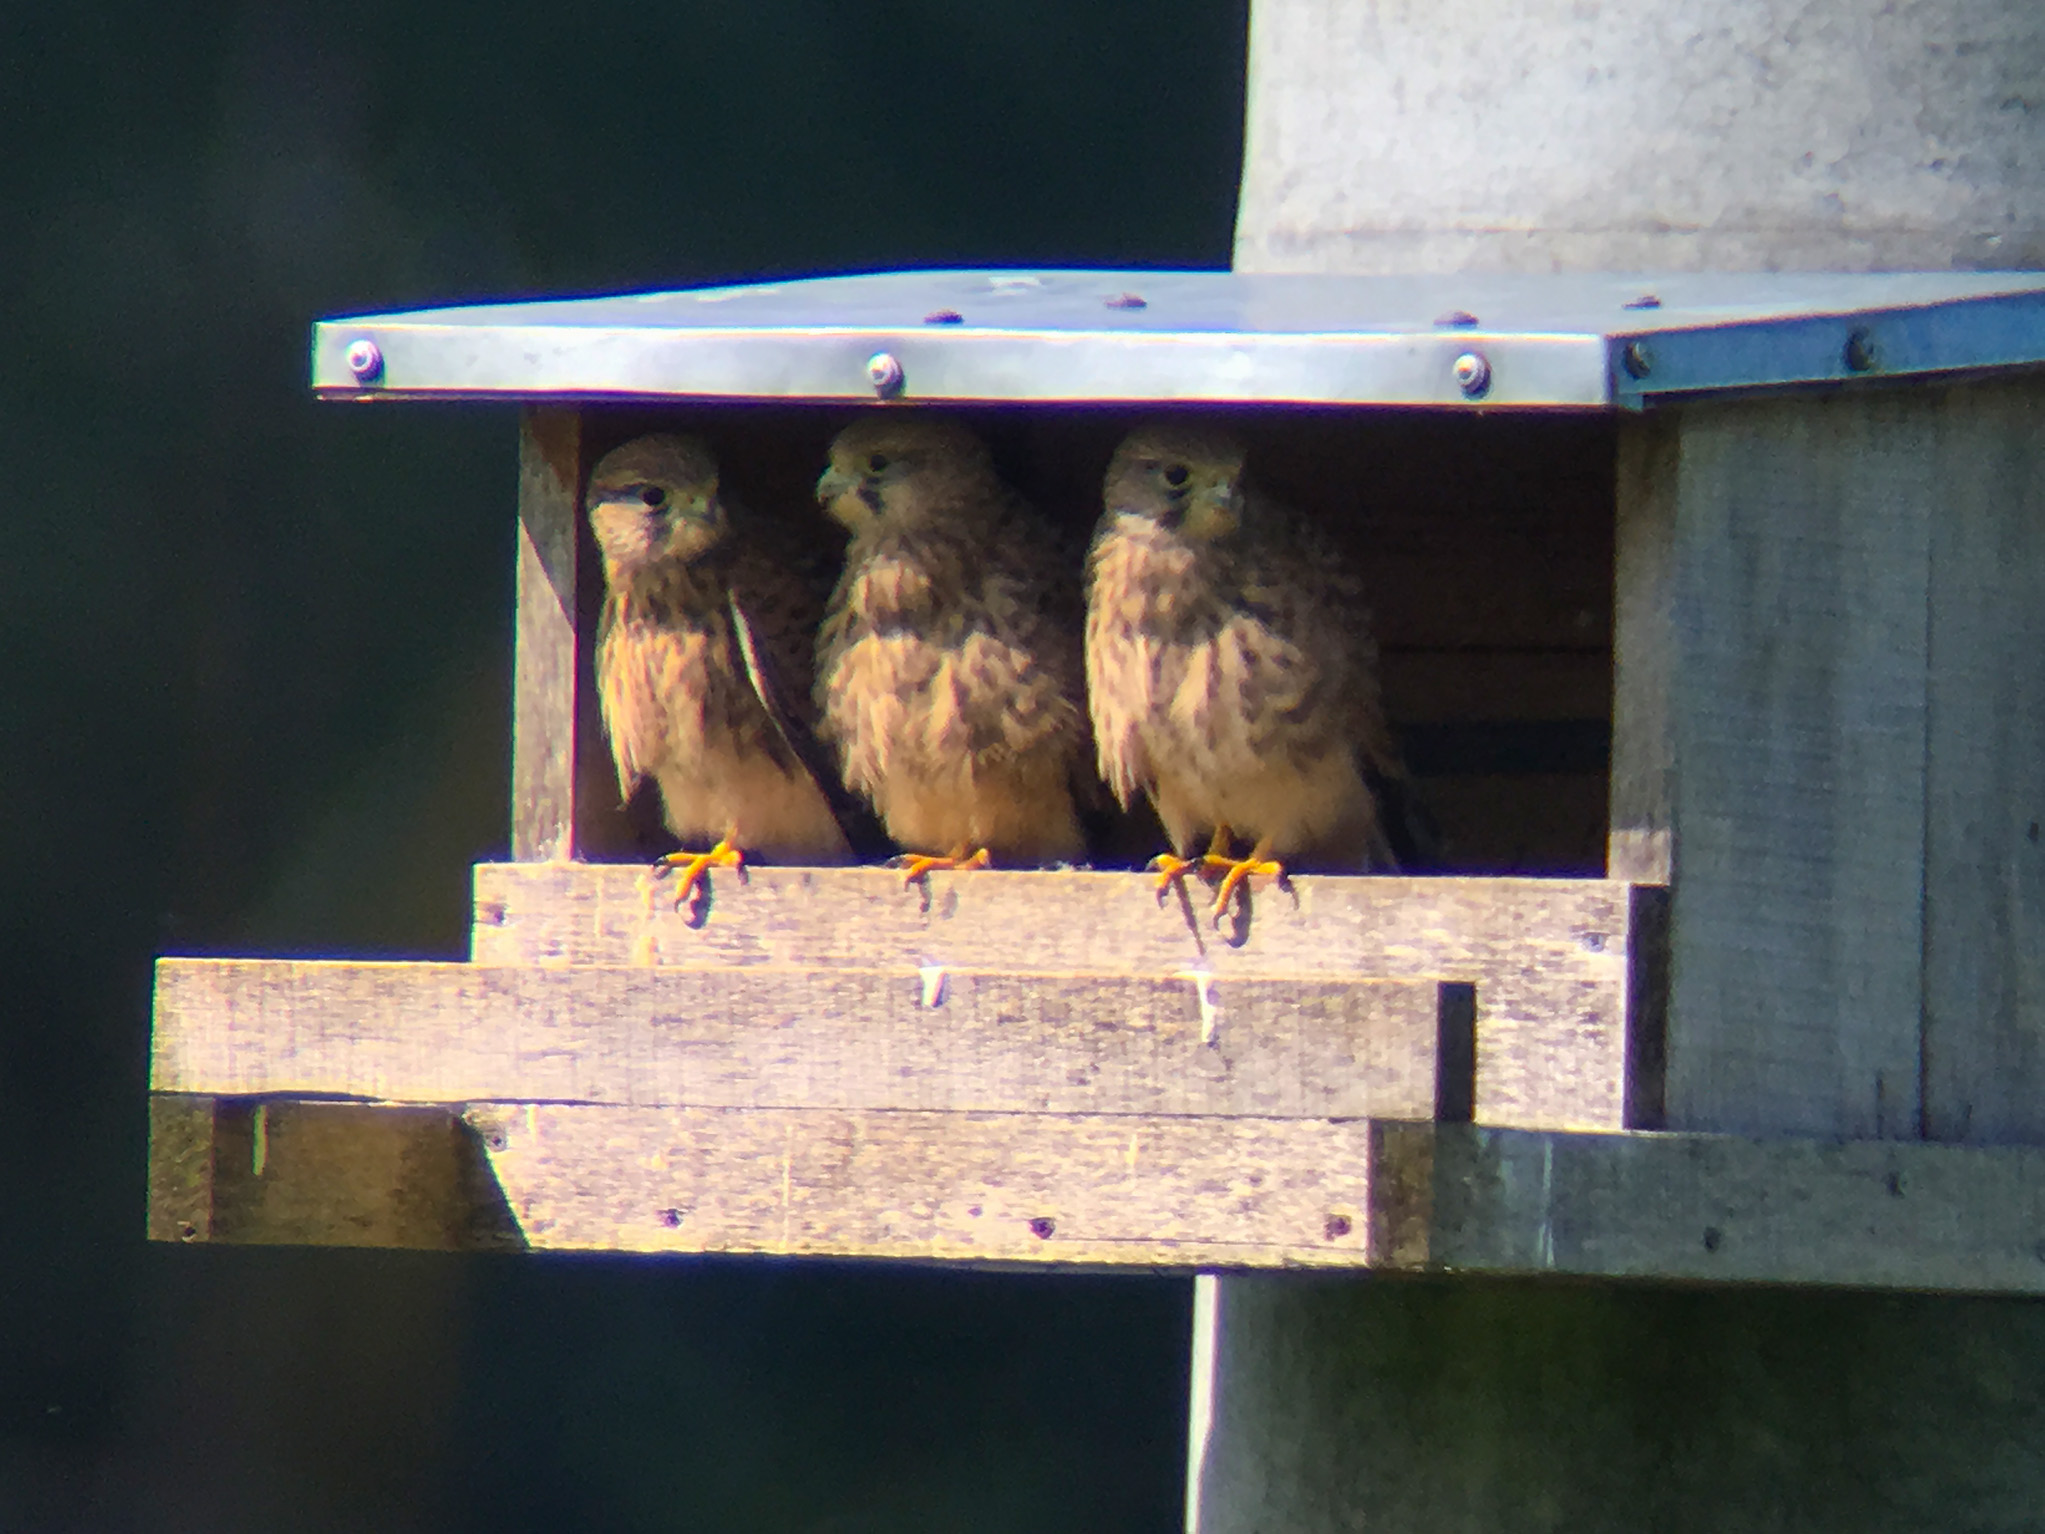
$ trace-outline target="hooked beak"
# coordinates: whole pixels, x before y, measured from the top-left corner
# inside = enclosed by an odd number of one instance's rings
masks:
[[[834,466],[826,470],[817,482],[816,495],[819,505],[827,508],[845,494],[857,488],[860,482],[857,478]]]

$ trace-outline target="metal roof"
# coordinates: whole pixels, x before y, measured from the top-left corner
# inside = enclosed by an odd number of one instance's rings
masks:
[[[2045,273],[1320,276],[1214,272],[974,270],[884,273],[608,297],[470,306],[327,320],[313,329],[313,387],[334,398],[636,399],[1101,403],[1296,403],[1453,407],[1638,408],[1659,397],[2027,366],[2045,363]]]

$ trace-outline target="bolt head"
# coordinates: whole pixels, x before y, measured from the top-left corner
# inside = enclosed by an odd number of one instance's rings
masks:
[[[891,398],[901,393],[905,380],[905,373],[901,363],[895,356],[887,352],[878,352],[868,359],[867,372],[876,394],[883,398]]]
[[[1454,361],[1453,370],[1458,387],[1465,396],[1472,399],[1479,398],[1487,392],[1491,381],[1491,369],[1487,359],[1480,352],[1470,351],[1458,356]]]
[[[1635,340],[1626,342],[1622,350],[1621,359],[1625,371],[1634,379],[1644,379],[1652,371],[1653,357],[1651,349],[1644,341]]]
[[[351,373],[359,382],[366,383],[374,381],[382,374],[384,362],[380,349],[374,341],[368,338],[360,338],[350,344],[346,353],[346,363]]]

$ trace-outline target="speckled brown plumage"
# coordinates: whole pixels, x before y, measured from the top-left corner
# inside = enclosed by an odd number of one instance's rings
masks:
[[[1053,533],[995,473],[984,444],[962,426],[940,418],[889,412],[865,418],[839,434],[818,487],[819,500],[852,534],[846,562],[818,640],[818,695],[824,735],[836,746],[847,786],[869,798],[898,845],[913,853],[945,854],[984,848],[1005,865],[1079,861],[1085,849],[1074,805],[1073,778],[1084,758],[1077,568],[1060,557]]]
[[[1194,857],[1218,826],[1255,841],[1258,856],[1301,869],[1350,872],[1394,866],[1370,780],[1401,774],[1380,701],[1375,653],[1360,582],[1307,520],[1245,480],[1243,450],[1223,433],[1193,422],[1139,428],[1119,446],[1106,477],[1103,513],[1089,558],[1086,667],[1099,771],[1125,807],[1140,793],[1149,796],[1177,853]]]
[[[735,596],[758,646],[784,681],[787,703],[808,713],[814,637],[822,606],[823,580],[786,530],[749,514],[720,489],[717,464],[708,447],[692,437],[660,433],[635,439],[605,455],[593,472],[585,504],[603,557],[607,588],[596,651],[597,689],[623,795],[649,776],[657,783],[669,828],[685,842],[728,839],[733,847],[783,863],[838,863],[850,858],[846,839],[817,783],[790,748],[749,677],[730,611]]]

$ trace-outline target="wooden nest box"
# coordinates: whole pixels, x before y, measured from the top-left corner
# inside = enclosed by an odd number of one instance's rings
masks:
[[[2045,1291],[2045,1031],[2045,433],[2045,278],[2018,274],[1338,277],[1144,272],[914,273],[345,319],[317,327],[312,377],[328,399],[512,399],[522,406],[512,861],[478,866],[469,963],[163,959],[156,975],[150,1230],[158,1239],[800,1254],[1099,1266],[1392,1268]],[[800,505],[836,428],[870,409],[963,413],[1040,507],[1090,525],[1108,452],[1135,419],[1175,410],[1227,416],[1261,475],[1332,528],[1369,578],[1390,711],[1446,849],[1439,874],[1298,878],[1217,935],[1129,871],[936,873],[921,895],[883,868],[714,873],[708,919],[691,926],[646,875],[650,848],[622,810],[590,696],[598,576],[579,497],[597,455],[655,426],[702,432],[750,500]]]

